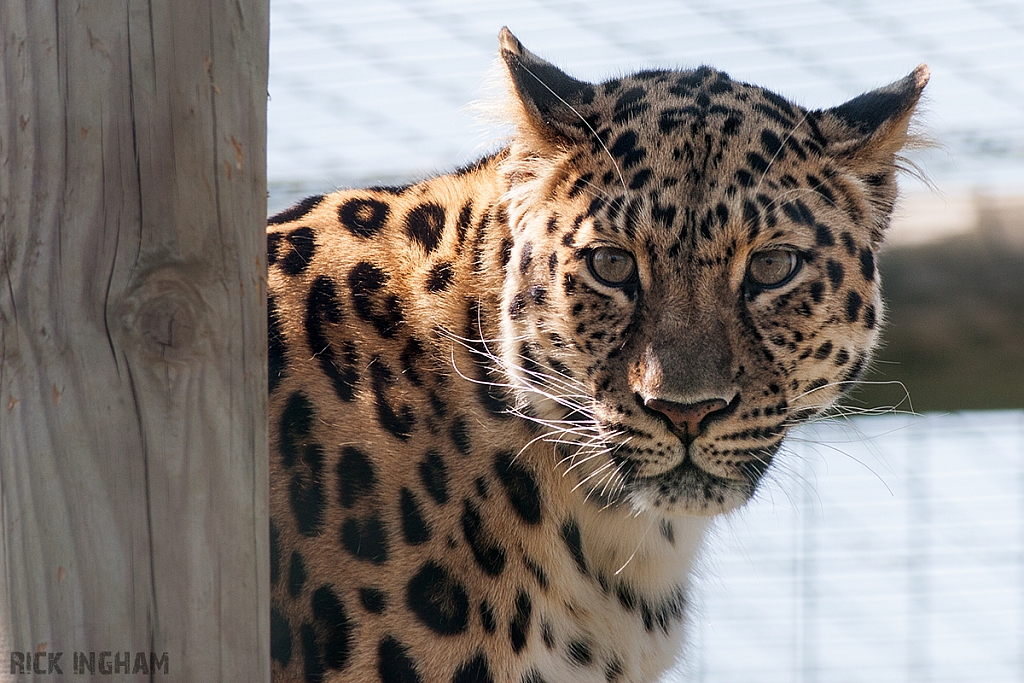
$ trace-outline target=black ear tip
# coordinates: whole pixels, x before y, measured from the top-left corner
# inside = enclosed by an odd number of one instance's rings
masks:
[[[913,110],[930,78],[930,70],[926,64],[920,64],[907,76],[890,84],[859,96],[830,110],[836,116],[863,134],[873,133],[886,121],[895,120]]]

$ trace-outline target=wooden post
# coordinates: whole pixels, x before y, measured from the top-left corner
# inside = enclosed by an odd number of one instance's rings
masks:
[[[106,680],[100,659],[119,680],[150,680],[143,672],[156,665],[159,680],[269,680],[265,287],[265,149],[268,43],[268,0],[5,0],[0,3],[0,523],[0,679],[27,653],[25,681],[56,663],[66,676],[76,673],[76,653],[94,653],[97,680]]]

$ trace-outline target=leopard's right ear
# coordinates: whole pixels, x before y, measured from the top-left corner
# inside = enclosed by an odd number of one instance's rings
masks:
[[[511,85],[513,104],[517,109],[515,121],[521,136],[529,136],[534,145],[562,147],[569,144],[586,140],[593,134],[593,122],[588,120],[589,106],[594,100],[596,92],[594,85],[573,78],[548,62],[529,52],[507,27],[503,27],[499,35],[500,52]]]

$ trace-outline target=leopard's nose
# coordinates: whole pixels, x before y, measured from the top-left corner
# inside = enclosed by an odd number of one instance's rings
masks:
[[[644,399],[644,405],[651,410],[659,413],[666,417],[677,429],[685,435],[687,441],[691,441],[699,435],[710,420],[708,419],[727,410],[731,406],[729,402],[721,398],[714,398],[691,403],[681,403],[655,398]]]

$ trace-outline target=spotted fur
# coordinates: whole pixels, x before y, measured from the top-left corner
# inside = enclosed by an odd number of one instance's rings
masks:
[[[269,379],[271,390],[271,649],[274,680],[451,683],[634,682],[655,680],[677,657],[688,612],[688,574],[710,516],[741,506],[752,496],[790,427],[828,408],[862,373],[883,317],[875,259],[895,198],[894,170],[927,69],[829,110],[811,111],[715,70],[647,71],[595,85],[578,81],[538,58],[503,30],[500,43],[517,133],[507,148],[462,170],[406,187],[341,191],[308,199],[269,220]]]

